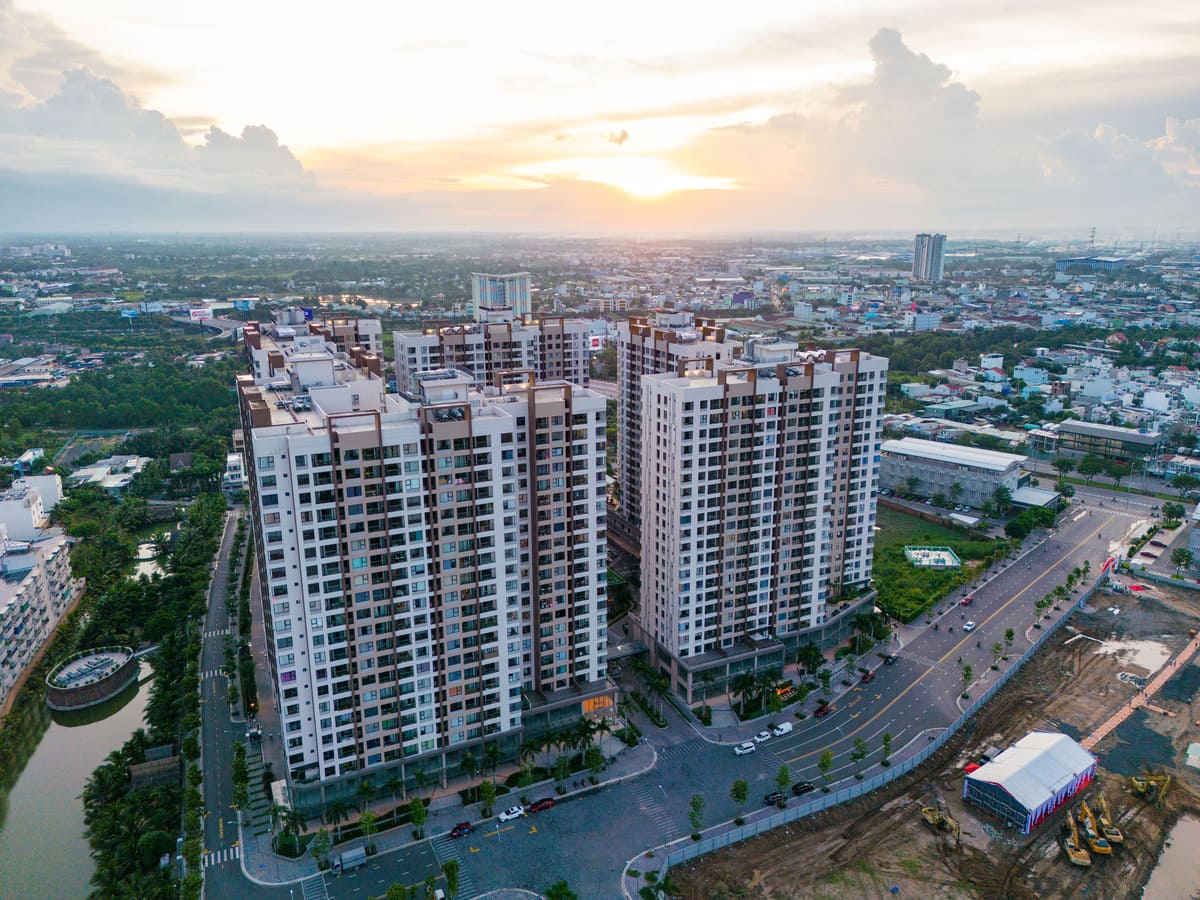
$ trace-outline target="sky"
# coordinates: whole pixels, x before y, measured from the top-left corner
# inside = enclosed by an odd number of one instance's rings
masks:
[[[141,0],[0,0],[0,228],[19,231],[252,230],[488,231],[584,234],[756,234],[831,230],[980,232],[1104,228],[1200,235],[1200,5],[1191,0],[990,0],[866,0],[715,3],[613,0],[600,4],[458,0],[434,3],[209,0],[194,4]]]

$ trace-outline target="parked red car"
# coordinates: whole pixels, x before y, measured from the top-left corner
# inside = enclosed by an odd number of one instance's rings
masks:
[[[960,605],[964,606],[968,606],[972,605],[973,601],[973,596],[969,595],[960,600]]]
[[[824,705],[818,707],[814,712],[814,717],[820,718],[830,714],[834,711],[834,707],[831,705]]]
[[[462,822],[457,824],[450,830],[450,835],[453,839],[471,834],[474,830],[472,825],[467,822]]]
[[[535,801],[527,808],[529,812],[540,812],[548,810],[555,806],[555,800],[552,798],[543,798]]]

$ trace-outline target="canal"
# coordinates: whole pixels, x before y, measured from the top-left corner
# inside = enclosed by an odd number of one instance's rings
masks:
[[[41,702],[29,705],[21,733],[28,755],[26,764],[0,784],[0,896],[7,898],[29,897],[86,898],[91,890],[89,882],[95,868],[84,833],[81,794],[92,771],[113,751],[119,749],[136,729],[143,726],[143,715],[150,693],[152,669],[144,663],[140,681],[115,698],[90,709],[67,713],[53,713]]]

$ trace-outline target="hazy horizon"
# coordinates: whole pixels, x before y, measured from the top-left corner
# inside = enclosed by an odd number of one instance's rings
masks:
[[[852,8],[769,2],[742,4],[737,18],[617,0],[597,11],[533,1],[517,9],[473,2],[431,9],[350,1],[320,15],[284,6],[212,0],[201,8],[128,0],[96,5],[78,0],[0,0],[0,210],[6,232],[435,233],[578,234],[624,236],[945,232],[951,235],[1081,232],[1094,225],[1112,241],[1197,236],[1200,225],[1200,7],[1178,0],[1146,6],[1076,0],[949,6],[926,0],[868,0]]]

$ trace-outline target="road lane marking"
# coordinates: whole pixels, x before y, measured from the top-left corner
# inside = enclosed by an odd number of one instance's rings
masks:
[[[1098,531],[1110,525],[1116,517],[1111,515],[1097,529],[1089,534],[1052,563],[1045,567],[1042,573],[995,611],[981,623],[985,626],[1019,600],[1035,586],[1049,572],[1091,542]],[[935,669],[931,667],[927,669],[876,714],[849,733],[845,734],[844,739],[852,738],[887,712],[916,687]],[[972,639],[967,635],[937,661],[943,664]],[[790,763],[796,763],[806,758],[819,757],[821,751],[807,753],[784,761]],[[857,717],[857,713],[850,718]]]

